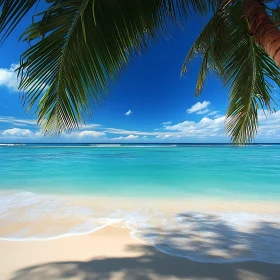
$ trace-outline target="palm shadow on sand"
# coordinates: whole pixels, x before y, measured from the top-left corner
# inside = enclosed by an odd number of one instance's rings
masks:
[[[253,280],[280,280],[280,264],[267,263],[259,261],[256,255],[255,261],[249,261],[230,263],[216,263],[198,262],[180,257],[175,257],[162,253],[151,246],[141,245],[130,245],[126,249],[140,254],[136,257],[104,258],[97,258],[84,262],[77,261],[46,263],[35,266],[27,267],[15,272],[11,280],[26,280],[75,279],[87,280],[116,279],[139,280],[169,279],[182,279]],[[196,230],[193,234],[205,232],[211,237],[204,241],[199,238],[174,232],[173,230],[167,229],[150,228],[146,234],[155,237],[156,246],[166,252],[175,246],[178,238],[183,245],[185,240],[189,246],[183,249],[178,248],[178,255],[187,257],[193,255],[197,251],[211,259],[211,254],[213,247],[225,252],[225,255],[239,256],[239,253],[244,251],[244,240],[246,240],[246,245],[249,249],[260,244],[263,240],[263,236],[269,234],[274,238],[267,245],[274,249],[279,245],[280,239],[280,229],[272,223],[261,222],[253,232],[249,233],[239,232],[214,215],[206,215],[198,219],[191,213],[180,213],[181,222],[189,223],[193,222]],[[279,263],[278,254],[274,255],[277,249],[271,251],[272,257]],[[168,239],[168,244],[164,242]]]

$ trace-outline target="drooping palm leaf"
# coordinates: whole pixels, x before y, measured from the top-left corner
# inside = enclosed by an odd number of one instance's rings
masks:
[[[0,34],[2,35],[0,38],[0,43],[2,43],[10,34],[15,28],[22,19],[33,7],[39,0],[0,0],[0,12],[1,10],[0,19]]]
[[[201,93],[206,77],[211,70],[218,74],[229,88],[230,103],[227,113],[227,118],[226,127],[232,139],[235,143],[244,144],[251,142],[257,131],[258,125],[258,108],[266,108],[271,110],[272,88],[270,81],[274,81],[280,87],[279,69],[272,60],[254,40],[254,38],[250,35],[248,23],[244,15],[243,10],[242,1],[235,0],[230,2],[230,4],[217,10],[213,17],[206,26],[197,39],[190,50],[183,65],[182,74],[186,71],[188,61],[200,53],[202,57],[201,69],[199,73],[196,89],[197,94]]]
[[[34,45],[22,55],[20,68],[22,79],[20,88],[25,90],[25,101],[29,103],[29,108],[36,104],[40,121],[46,133],[59,132],[77,127],[89,110],[101,101],[111,82],[117,78],[131,59],[137,49],[140,53],[146,49],[150,41],[156,38],[159,30],[165,31],[169,21],[176,21],[193,10],[200,13],[206,13],[210,8],[216,8],[216,13],[199,36],[186,58],[182,72],[186,71],[186,63],[200,52],[203,57],[195,93],[200,94],[209,71],[214,71],[221,77],[226,85],[230,85],[230,106],[227,114],[228,118],[227,126],[234,142],[245,143],[252,140],[257,130],[257,110],[259,106],[270,108],[271,92],[270,79],[279,84],[279,70],[273,62],[255,42],[249,34],[248,24],[243,15],[242,1],[238,0],[201,1],[187,0],[137,0],[133,1],[117,0],[86,0],[82,1],[72,0],[50,0],[51,7],[40,15],[41,19],[32,25],[23,35],[24,40],[30,41],[37,38]],[[0,30],[5,40],[21,19],[33,6],[37,1],[0,0],[1,15],[0,20]],[[272,15],[277,18],[279,11],[274,9]],[[41,36],[42,40],[37,40]]]
[[[155,40],[160,30],[165,31],[169,21],[177,21],[182,15],[186,15],[192,10],[201,13],[206,13],[213,1],[205,0],[136,0],[132,1],[118,0],[57,0],[50,6],[48,10],[43,12],[39,21],[31,25],[23,35],[23,40],[31,40],[36,39],[35,44],[22,55],[19,69],[22,75],[20,87],[25,93],[24,100],[28,103],[30,109],[33,105],[37,106],[39,122],[46,133],[57,133],[79,127],[79,123],[83,122],[88,112],[101,102],[111,82],[118,77],[132,58],[136,51],[141,52],[146,49],[150,41]]]

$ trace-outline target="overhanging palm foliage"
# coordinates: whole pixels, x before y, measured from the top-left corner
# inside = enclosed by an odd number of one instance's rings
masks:
[[[23,99],[29,109],[35,107],[38,113],[38,120],[45,133],[59,133],[77,128],[104,98],[112,81],[116,80],[137,51],[142,53],[160,32],[165,34],[170,21],[176,23],[193,11],[202,15],[215,9],[213,17],[203,30],[191,49],[184,64],[182,72],[186,71],[187,62],[198,54],[203,55],[196,91],[198,95],[201,91],[207,75],[212,71],[219,75],[229,88],[230,103],[227,115],[227,128],[234,142],[243,143],[251,141],[255,134],[258,126],[257,111],[259,107],[271,109],[271,80],[279,85],[279,70],[272,61],[249,33],[248,23],[244,15],[242,0],[76,0],[46,0],[49,4],[49,8],[36,16],[35,21],[22,35],[22,39],[33,44],[21,57],[19,71],[21,79],[20,88],[24,92]],[[0,0],[1,15],[0,20],[0,32],[4,41],[23,17],[38,4],[40,0]],[[273,18],[280,18],[279,8],[270,9]]]
[[[38,113],[38,120],[46,133],[58,133],[78,127],[88,114],[92,110],[101,102],[111,82],[116,79],[131,59],[136,51],[141,52],[146,49],[149,42],[155,39],[159,30],[164,32],[169,21],[176,21],[179,17],[188,13],[191,8],[202,13],[208,11],[207,1],[139,0],[128,1],[118,0],[53,0],[48,10],[38,15],[40,20],[34,23],[24,32],[22,39],[29,42],[35,39],[35,43],[22,55],[19,69],[22,76],[20,87],[24,92],[24,101],[29,104],[28,109],[36,104]],[[4,23],[4,26],[10,23],[10,30],[15,24],[12,19]]]
[[[200,54],[202,55],[202,60],[196,87],[196,93],[198,96],[201,92],[207,76],[210,72],[216,73],[223,81],[226,86],[229,86],[229,98],[230,102],[228,106],[226,127],[234,142],[244,144],[251,141],[257,132],[258,122],[258,109],[260,108],[272,110],[271,102],[273,99],[273,95],[271,82],[273,81],[280,87],[279,69],[273,61],[255,41],[250,33],[247,19],[244,15],[242,1],[236,0],[232,0],[225,5],[221,4],[210,21],[205,27],[191,48],[187,56],[182,69],[182,73],[186,72],[187,68],[187,64],[191,59]]]
[[[0,0],[1,17],[0,18],[0,32],[2,35],[0,42],[2,42],[7,38],[17,25],[22,19],[32,8],[35,4],[39,2],[38,0],[19,0],[15,1],[11,0]]]

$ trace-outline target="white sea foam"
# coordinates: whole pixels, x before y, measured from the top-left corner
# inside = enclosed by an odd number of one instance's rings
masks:
[[[131,230],[131,235],[145,244],[151,244],[157,249],[167,254],[203,262],[235,262],[251,260],[255,260],[273,263],[280,263],[280,218],[279,213],[272,213],[266,214],[242,212],[200,212],[182,211],[178,213],[166,213],[154,207],[147,207],[123,208],[119,206],[104,206],[103,209],[79,204],[74,204],[68,199],[42,195],[28,192],[21,192],[13,193],[0,193],[0,239],[17,241],[32,240],[42,240],[59,238],[65,236],[87,234],[98,230],[108,225],[123,226]],[[14,230],[5,230],[10,228]]]
[[[26,144],[0,144],[0,146],[23,146]]]
[[[121,147],[121,144],[92,144],[89,146],[93,147],[97,147],[101,148],[106,147]]]
[[[264,145],[260,145],[265,147],[270,146],[276,146],[278,145],[268,144],[262,144]]]

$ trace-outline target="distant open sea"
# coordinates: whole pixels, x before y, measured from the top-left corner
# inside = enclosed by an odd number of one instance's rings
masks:
[[[71,194],[118,196],[169,197],[196,196],[215,196],[224,197],[233,196],[237,199],[259,199],[280,200],[280,145],[263,144],[250,146],[246,148],[228,145],[217,145],[209,144],[191,145],[179,144],[161,145],[141,144],[137,145],[69,144],[31,144],[10,146],[1,144],[0,149],[0,173],[1,177],[0,190],[24,190],[33,192]]]
[[[260,260],[268,262],[280,262],[280,216],[278,211],[262,213],[262,208],[271,203],[280,203],[280,144],[260,144],[245,147],[217,144],[25,144],[0,144],[0,238],[14,240],[53,238],[69,234],[81,234],[96,230],[106,225],[122,222],[131,229],[134,237],[150,243],[163,252],[200,261],[229,261]],[[157,208],[142,207],[138,206],[132,209],[111,208],[107,206],[99,213],[97,209],[83,205],[72,204],[61,198],[66,196],[94,198],[130,199],[174,201],[175,205],[177,200],[200,201],[214,200],[223,202],[230,201],[236,203],[253,202],[259,205],[258,213],[248,213],[244,210],[235,212],[218,211],[206,212],[184,211],[165,214]],[[195,248],[194,240],[189,239],[191,234],[202,233],[201,240],[209,240],[218,234],[215,240],[220,240],[211,246],[198,240]],[[42,230],[33,227],[41,221],[49,225]],[[72,219],[76,221],[72,226],[62,228],[60,224],[65,224]],[[174,234],[179,232],[182,237],[175,239]],[[244,226],[251,229],[251,234],[244,230]],[[155,231],[155,222],[159,230]],[[252,231],[251,223],[255,225]],[[239,229],[242,223],[243,229]]]

